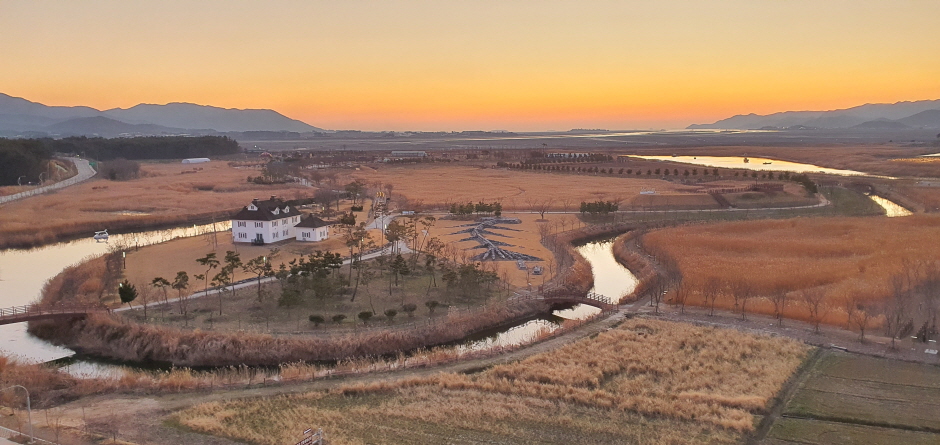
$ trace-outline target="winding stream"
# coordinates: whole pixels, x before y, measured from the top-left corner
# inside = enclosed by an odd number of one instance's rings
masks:
[[[103,254],[112,249],[131,248],[164,242],[177,238],[202,235],[216,231],[230,230],[230,221],[213,224],[119,235],[111,235],[108,242],[97,242],[90,237],[31,249],[14,249],[0,250],[0,307],[27,305],[38,300],[44,283],[66,268],[91,257]],[[11,356],[30,362],[45,362],[73,355],[73,351],[59,347],[33,337],[27,333],[25,322],[0,326],[0,354]]]
[[[633,157],[650,160],[669,161],[711,167],[752,170],[759,171],[786,171],[800,173],[805,172],[834,174],[839,175],[867,175],[866,173],[849,170],[844,170],[822,167],[810,164],[799,163],[766,158],[754,157],[708,156],[648,156],[630,155]]]
[[[551,318],[532,320],[481,339],[472,338],[464,345],[457,347],[477,350],[481,350],[518,345],[528,343],[543,335],[553,332],[563,327],[566,321],[584,320],[598,314],[601,310],[592,306],[579,304],[569,309],[554,311]],[[594,286],[590,291],[610,297],[613,302],[620,302],[623,297],[632,293],[638,282],[637,278],[627,269],[617,262],[612,251],[613,241],[603,241],[586,244],[577,248],[578,252],[586,259],[591,266],[594,277]]]
[[[28,250],[12,249],[0,251],[0,304],[4,307],[28,304],[38,300],[43,284],[65,268],[113,249],[130,248],[164,242],[175,238],[197,236],[230,229],[229,223],[216,224],[110,236],[109,243],[97,242],[89,238],[55,244]],[[600,310],[591,306],[579,305],[569,309],[556,311],[550,316],[533,320],[487,335],[471,338],[456,347],[468,350],[483,350],[514,346],[527,343],[563,327],[567,321],[582,320],[597,314]],[[617,263],[612,252],[612,240],[586,244],[577,249],[590,264],[595,276],[595,286],[591,290],[617,301],[634,290],[637,281],[631,272]],[[44,362],[63,359],[74,355],[73,351],[47,343],[28,334],[25,323],[0,326],[0,354],[12,356],[27,362]],[[66,369],[72,374],[88,377],[113,375],[118,371],[114,365],[84,360],[67,360]]]
[[[911,212],[900,205],[883,197],[875,195],[868,195],[871,199],[885,210],[887,217],[900,217],[913,215]]]

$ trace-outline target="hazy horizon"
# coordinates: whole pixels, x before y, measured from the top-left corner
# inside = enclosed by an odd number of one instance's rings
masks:
[[[803,0],[774,3],[730,0],[717,2],[472,2],[309,2],[200,2],[102,2],[63,3],[14,1],[0,3],[0,24],[10,38],[0,40],[0,48],[10,69],[0,72],[0,91],[49,105],[127,108],[142,103],[188,102],[227,108],[268,108],[320,128],[374,131],[459,131],[464,130],[565,131],[578,127],[617,130],[681,129],[692,123],[707,123],[739,114],[764,114],[792,110],[830,110],[868,104],[940,98],[940,61],[926,55],[940,53],[932,19],[940,10],[940,4],[921,2],[834,1],[821,3]]]

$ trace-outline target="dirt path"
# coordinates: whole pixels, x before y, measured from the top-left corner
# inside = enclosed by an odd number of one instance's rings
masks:
[[[761,421],[757,428],[747,439],[745,445],[759,445],[764,441],[773,425],[782,415],[787,405],[797,391],[805,382],[819,361],[828,351],[821,349],[816,349],[809,358],[805,361],[796,374],[792,376],[778,395],[768,413]]]

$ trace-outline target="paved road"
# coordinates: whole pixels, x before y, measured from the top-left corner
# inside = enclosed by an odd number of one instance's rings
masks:
[[[16,194],[4,196],[0,196],[0,204],[14,201],[20,199],[44,193],[53,190],[64,188],[84,181],[98,174],[90,165],[87,160],[78,158],[64,158],[73,162],[79,172],[73,177],[69,179]]]

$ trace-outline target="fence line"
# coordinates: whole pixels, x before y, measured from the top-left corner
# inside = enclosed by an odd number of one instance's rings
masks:
[[[29,435],[18,431],[0,426],[0,437],[4,438],[25,437],[30,437]],[[33,436],[30,443],[36,443],[52,445],[60,445],[57,443],[49,441]]]

